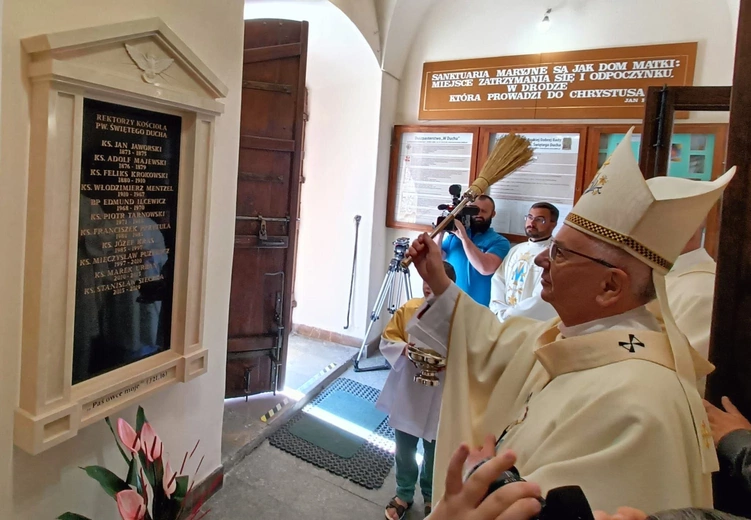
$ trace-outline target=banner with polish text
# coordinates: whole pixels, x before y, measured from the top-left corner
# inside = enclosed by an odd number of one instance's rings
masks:
[[[423,69],[419,116],[421,120],[571,119],[643,119],[646,90],[651,86],[688,86],[693,84],[697,42],[602,49],[425,63]]]

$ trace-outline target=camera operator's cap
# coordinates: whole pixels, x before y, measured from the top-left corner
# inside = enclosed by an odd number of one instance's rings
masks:
[[[657,271],[664,274],[668,272],[688,241],[700,226],[728,183],[734,175],[735,167],[714,181],[708,182],[662,176],[645,180],[631,149],[632,127],[610,157],[606,161],[566,219],[566,224],[589,235],[623,249]]]
[[[713,442],[708,437],[709,427],[702,401],[696,389],[697,375],[689,344],[685,336],[678,328],[668,304],[664,275],[669,271],[690,238],[697,230],[735,173],[735,166],[715,181],[706,182],[663,176],[645,180],[631,149],[632,127],[600,170],[566,219],[565,224],[597,239],[619,247],[651,267],[657,298],[675,362],[676,373],[686,396],[694,424],[696,439],[700,450],[703,472],[708,473],[719,469]]]

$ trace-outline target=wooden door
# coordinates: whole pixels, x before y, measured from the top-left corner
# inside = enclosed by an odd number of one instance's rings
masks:
[[[272,391],[283,387],[288,337],[291,325],[292,288],[298,221],[302,151],[308,23],[288,20],[248,20],[245,25],[238,183],[236,207],[235,239],[230,300],[225,397],[234,397]]]

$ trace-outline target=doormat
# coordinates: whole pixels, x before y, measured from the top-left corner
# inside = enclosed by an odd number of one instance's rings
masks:
[[[374,408],[380,392],[376,389],[345,378],[339,378],[268,439],[271,445],[330,472],[348,479],[368,489],[376,489],[381,487],[394,462],[393,450],[394,432],[388,425],[387,416]]]

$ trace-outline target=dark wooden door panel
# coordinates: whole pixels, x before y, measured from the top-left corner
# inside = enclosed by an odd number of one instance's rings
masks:
[[[273,366],[272,360],[269,356],[262,353],[255,352],[251,353],[228,354],[225,397],[241,397],[267,391],[274,374],[272,374]]]
[[[305,67],[307,48],[307,23],[283,20],[252,20],[245,23],[244,54],[235,237],[229,317],[227,379],[226,393],[228,397],[276,390],[277,383],[283,383],[287,341],[291,325],[291,300],[299,207],[300,167],[302,158],[303,116],[305,93]]]

